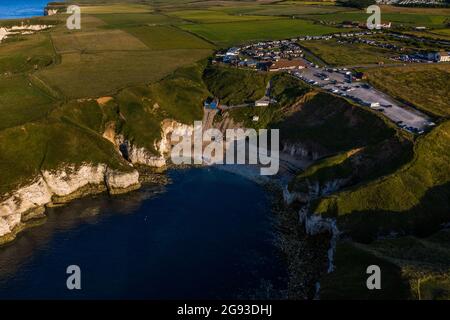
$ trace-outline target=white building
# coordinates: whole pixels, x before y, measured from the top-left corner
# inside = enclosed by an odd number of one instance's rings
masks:
[[[438,57],[438,62],[450,62],[450,57],[448,52],[439,52]]]

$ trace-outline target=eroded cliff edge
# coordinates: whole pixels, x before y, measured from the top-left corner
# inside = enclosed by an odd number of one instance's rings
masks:
[[[170,138],[171,134],[188,135],[192,133],[193,126],[179,123],[173,120],[164,120],[161,124],[161,139],[155,143],[155,149],[159,152],[156,155],[145,148],[134,144],[122,135],[105,131],[104,136],[109,137],[117,153],[124,158],[123,164],[119,169],[111,167],[105,163],[84,162],[80,164],[62,163],[56,169],[39,171],[37,175],[28,179],[26,183],[0,196],[0,244],[12,241],[18,232],[24,229],[27,223],[34,219],[45,217],[45,208],[49,206],[63,204],[74,199],[90,195],[106,192],[112,195],[124,193],[135,190],[141,187],[140,173],[134,166],[141,165],[157,168],[163,168],[167,163],[166,157],[170,149]]]

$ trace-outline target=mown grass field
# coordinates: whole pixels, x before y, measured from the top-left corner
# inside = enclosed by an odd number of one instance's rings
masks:
[[[204,49],[182,49],[178,50],[158,51],[139,51],[101,52],[89,54],[72,53],[63,55],[61,64],[38,72],[35,75],[68,98],[97,97],[103,95],[111,94],[124,87],[157,81],[168,75],[179,67],[202,59],[209,55],[211,51]]]
[[[115,13],[119,14],[124,13],[143,13],[152,12],[153,10],[149,5],[132,3],[112,3],[114,4],[92,5],[82,5],[81,10],[82,14],[110,14]]]
[[[198,23],[207,23],[230,22],[250,21],[254,20],[264,20],[275,19],[278,17],[271,17],[255,15],[230,14],[223,11],[215,10],[184,10],[180,11],[170,12],[169,15],[191,22]]]
[[[423,65],[414,65],[410,66],[369,69],[365,70],[369,80],[373,85],[397,98],[411,103],[418,108],[433,115],[444,117],[450,116],[450,92],[449,88],[450,76],[450,64],[444,62],[443,64]]]
[[[98,15],[102,18],[93,18],[93,24],[85,30],[69,32],[63,29],[56,29],[51,35],[56,50],[61,55],[59,64],[38,71],[35,75],[41,80],[63,96],[70,99],[88,97],[94,97],[113,93],[119,89],[134,85],[155,82],[170,74],[178,68],[205,58],[212,53],[213,45],[187,32],[168,25],[153,26],[152,22],[154,17],[148,13],[126,13],[125,17],[117,13],[105,15],[109,18],[101,20],[104,15]],[[138,24],[133,25],[126,22],[132,19],[131,15],[139,15],[140,19]],[[162,15],[156,15],[156,20],[160,19]],[[148,24],[144,23],[148,17]]]
[[[172,26],[153,26],[151,27],[134,27],[126,28],[126,31],[130,34],[141,40],[150,50],[164,50],[187,49],[214,49],[213,45],[189,33]],[[189,57],[180,56],[180,59],[189,59]]]
[[[3,129],[24,124],[28,122],[37,120],[46,116],[50,110],[54,107],[54,103],[53,99],[32,85],[28,78],[24,75],[17,75],[9,77],[0,77],[0,113],[2,114],[0,122],[0,130]]]
[[[196,24],[182,25],[182,29],[192,32],[221,46],[235,45],[246,42],[250,42],[259,40],[282,39],[298,36],[307,35],[321,35],[336,32],[336,28],[319,25],[311,22],[297,19],[275,19],[277,20],[237,22],[233,23]]]
[[[295,2],[290,2],[286,1],[275,4],[255,5],[248,5],[250,4],[228,8],[210,8],[213,10],[218,10],[233,14],[272,16],[289,16],[289,17],[301,15],[328,14],[342,12],[355,11],[355,9],[344,7],[335,6],[329,3],[321,3]]]
[[[120,30],[106,30],[104,31],[80,32],[76,32],[64,34],[56,34],[52,36],[53,43],[58,53],[71,52],[71,51],[84,52],[101,51],[144,50],[149,49],[143,42],[124,31]]]
[[[401,12],[397,13],[382,13],[381,16],[382,22],[391,22],[395,25],[423,26],[431,28],[443,28],[449,16],[444,15],[421,13],[405,13]],[[306,16],[301,16],[318,21],[322,21],[330,23],[340,23],[344,21],[349,21],[366,22],[369,15],[363,11],[358,12],[343,12],[327,14],[322,14]]]
[[[370,46],[365,44],[347,44],[338,43],[337,40],[332,39],[330,40],[319,40],[303,41],[299,44],[303,46],[319,57],[329,65],[338,66],[347,65],[370,64],[379,63],[377,62],[393,63],[393,61],[388,58],[397,54],[387,49]]]
[[[104,28],[118,28],[138,26],[149,25],[151,26],[156,25],[165,25],[175,23],[180,23],[180,21],[174,17],[170,17],[165,15],[154,13],[106,13],[101,14],[97,14],[93,15],[95,17],[103,21],[107,24]]]
[[[33,37],[22,37],[12,40],[5,45],[0,45],[0,74],[9,73],[19,73],[33,70],[36,68],[40,69],[51,65],[55,59],[55,55],[50,38],[48,34],[42,33],[44,34],[38,34]]]

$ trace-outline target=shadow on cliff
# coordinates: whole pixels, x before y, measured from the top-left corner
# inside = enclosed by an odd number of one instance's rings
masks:
[[[414,235],[420,237],[425,237],[440,229],[442,229],[443,225],[450,222],[450,182],[429,189],[416,206],[406,211],[399,212],[372,210],[354,212],[338,217],[338,223],[343,234],[349,236],[354,240],[364,243],[368,243],[380,236],[384,236],[392,234],[401,235]]]

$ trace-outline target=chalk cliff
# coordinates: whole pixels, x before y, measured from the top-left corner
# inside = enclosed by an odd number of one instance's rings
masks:
[[[61,164],[56,170],[42,170],[39,175],[35,177],[25,184],[20,186],[6,194],[0,195],[0,244],[13,240],[16,233],[20,231],[28,220],[38,217],[42,217],[46,207],[67,202],[77,198],[107,191],[111,194],[119,194],[137,189],[141,186],[139,180],[139,173],[132,165],[137,164],[153,167],[162,167],[166,165],[166,159],[171,148],[171,135],[177,135],[184,136],[193,134],[193,126],[179,123],[172,120],[164,120],[161,124],[161,140],[155,142],[155,148],[159,154],[155,155],[143,147],[138,146],[125,139],[123,135],[117,134],[117,136],[110,126],[103,136],[114,144],[119,152],[130,162],[130,168],[125,168],[125,170],[113,169],[102,163],[98,164],[84,163],[80,165],[68,164]]]

